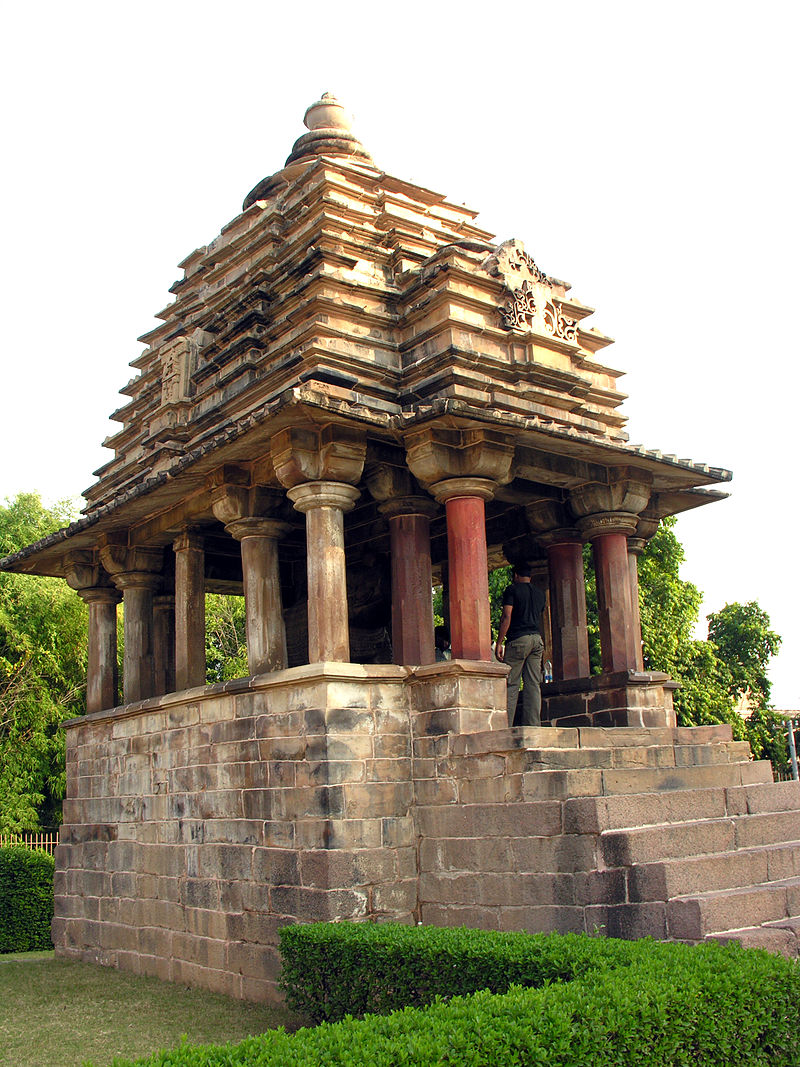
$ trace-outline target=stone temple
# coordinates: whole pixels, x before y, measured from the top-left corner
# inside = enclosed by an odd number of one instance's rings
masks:
[[[695,941],[716,935],[794,952],[800,896],[800,794],[797,783],[773,784],[769,762],[754,762],[726,727],[676,728],[670,678],[642,669],[636,559],[661,518],[717,500],[730,473],[629,444],[616,372],[598,358],[611,339],[586,324],[593,310],[569,296],[569,285],[544,273],[518,239],[497,244],[468,208],[382,171],[353,134],[343,107],[328,93],[305,112],[306,127],[281,170],[260,182],[216,239],[190,253],[123,392],[129,400],[112,415],[120,425],[78,522],[0,562],[5,570],[63,577],[89,605],[87,716],[67,723],[67,797],[56,867],[56,952],[256,999],[277,997],[277,930],[287,923],[320,919],[389,920],[531,930],[580,930]],[[555,680],[544,688],[543,728],[508,728],[503,666],[492,659],[487,571],[506,562],[532,563],[548,597],[546,642]],[[209,591],[245,596],[249,678],[206,686],[204,596]],[[590,674],[582,553],[593,546],[603,673]],[[443,586],[453,659],[435,661],[431,585]],[[117,677],[116,618],[124,604],[124,655],[121,704]]]

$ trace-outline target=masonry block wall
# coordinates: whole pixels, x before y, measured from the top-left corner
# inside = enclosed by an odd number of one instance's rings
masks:
[[[453,661],[420,668],[320,664],[161,697],[76,720],[67,726],[68,797],[57,861],[54,941],[59,955],[89,960],[256,1000],[278,1000],[278,929],[291,922],[342,919],[413,922],[505,929],[577,931],[698,940],[757,915],[760,924],[800,914],[800,794],[797,783],[772,784],[770,764],[750,761],[747,745],[731,741],[730,727],[514,729],[505,725],[503,668],[496,665]]]

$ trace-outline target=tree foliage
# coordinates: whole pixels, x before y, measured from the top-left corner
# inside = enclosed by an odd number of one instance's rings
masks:
[[[207,682],[211,684],[245,676],[249,674],[247,655],[245,601],[243,596],[212,594],[206,594],[206,648]]]
[[[85,688],[87,620],[86,606],[62,580],[0,572],[0,832],[31,831],[58,823],[65,782],[63,732],[58,729],[61,721],[85,712]],[[0,557],[5,556],[67,524],[73,516],[72,506],[65,502],[46,509],[37,494],[23,492],[0,508]]]

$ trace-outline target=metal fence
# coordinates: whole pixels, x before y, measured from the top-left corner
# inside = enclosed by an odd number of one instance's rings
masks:
[[[54,832],[14,834],[0,834],[0,847],[5,847],[13,845],[36,849],[44,850],[52,855],[59,842],[59,836],[58,831]]]

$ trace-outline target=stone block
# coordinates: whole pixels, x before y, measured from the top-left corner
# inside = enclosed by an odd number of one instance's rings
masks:
[[[394,817],[386,817],[381,820],[381,843],[384,848],[398,848],[415,845],[416,838],[413,815]]]
[[[182,902],[188,908],[208,910],[218,909],[219,905],[219,887],[217,882],[213,880],[197,878],[187,878],[183,884],[182,891]]]
[[[658,826],[609,831],[605,831],[602,836],[602,850],[606,865],[610,867],[627,866],[677,857],[685,857],[713,853],[722,853],[735,848],[735,833],[733,823],[729,820],[704,820],[692,823],[675,824],[667,830],[662,826]]]
[[[279,977],[281,964],[279,954],[275,945],[271,945],[247,943],[227,943],[227,957],[225,965],[234,973],[242,975],[250,979],[257,979],[263,982],[276,983]]]
[[[411,922],[416,913],[418,904],[417,897],[417,883],[416,878],[406,878],[387,884],[373,886],[371,893],[371,904],[370,913],[372,917],[387,919],[398,922]]]
[[[522,776],[504,776],[495,778],[467,779],[458,779],[457,784],[459,803],[468,805],[505,803],[522,799]]]
[[[737,848],[747,848],[777,842],[800,841],[800,811],[783,811],[735,817],[732,824],[735,828],[735,842]]]
[[[586,869],[584,871],[575,873],[573,877],[574,897],[574,903],[581,906],[603,904],[612,904],[626,899],[626,891],[625,872],[621,870],[608,870]]]
[[[584,917],[582,908],[565,905],[532,905],[506,906],[500,909],[497,921],[500,929],[533,933],[543,932],[578,933],[584,931]]]
[[[499,908],[483,907],[472,905],[451,904],[451,905],[429,902],[421,899],[419,905],[420,921],[425,925],[440,927],[456,927],[463,926],[482,929],[495,930],[501,929],[501,917]]]
[[[350,818],[368,817],[373,818],[405,816],[409,811],[413,797],[411,785],[405,782],[389,783],[374,782],[361,785],[357,784],[346,784],[340,787],[344,798],[343,812]]]

